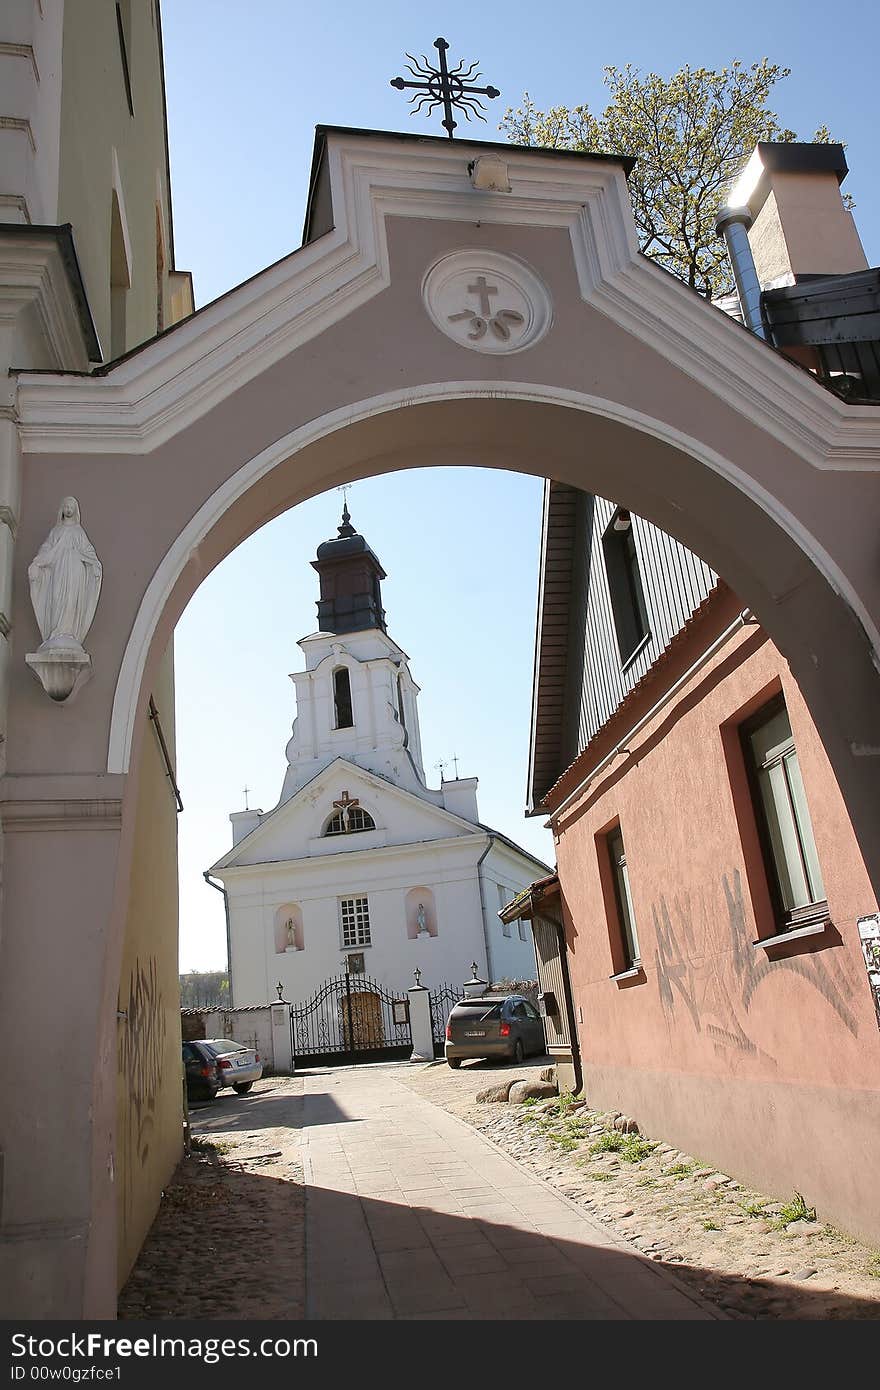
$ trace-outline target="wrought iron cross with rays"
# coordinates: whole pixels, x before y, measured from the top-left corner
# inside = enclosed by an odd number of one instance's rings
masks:
[[[464,59],[449,71],[445,57],[450,45],[441,36],[433,43],[439,54],[439,66],[434,68],[423,54],[420,62],[408,52],[406,68],[415,78],[424,80],[409,81],[399,77],[392,79],[390,85],[401,91],[407,88],[415,89],[415,94],[409,99],[412,107],[411,116],[423,112],[430,115],[436,107],[443,106],[444,112],[443,125],[451,140],[457,124],[453,117],[453,107],[460,109],[469,121],[474,116],[485,122],[486,118],[482,113],[485,108],[479,97],[484,96],[494,99],[500,95],[500,90],[492,86],[478,87],[472,84],[481,74],[478,60],[466,65]]]

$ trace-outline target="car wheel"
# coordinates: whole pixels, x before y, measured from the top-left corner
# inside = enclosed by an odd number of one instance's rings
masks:
[[[246,1083],[234,1083],[233,1088],[238,1094],[246,1094],[251,1090],[254,1083],[251,1081]]]
[[[458,1069],[461,1067],[462,1059],[458,1058],[448,1058],[447,1061],[450,1068],[454,1069]]]
[[[523,1062],[525,1055],[523,1044],[521,1039],[517,1039],[514,1048],[513,1059],[515,1064],[519,1065]]]

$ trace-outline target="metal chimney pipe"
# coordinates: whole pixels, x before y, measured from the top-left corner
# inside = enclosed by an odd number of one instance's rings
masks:
[[[734,277],[736,288],[744,323],[756,336],[767,339],[761,313],[761,290],[747,234],[752,218],[749,208],[724,206],[719,213],[716,222],[716,233],[724,236]]]

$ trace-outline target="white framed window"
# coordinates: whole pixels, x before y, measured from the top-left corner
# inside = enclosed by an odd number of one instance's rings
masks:
[[[342,944],[345,949],[371,945],[369,909],[368,898],[364,896],[340,899],[340,912],[342,939]]]
[[[780,932],[826,918],[828,914],[826,896],[792,730],[783,696],[779,695],[740,727],[740,731],[771,896]]]
[[[349,671],[343,666],[333,671],[334,712],[336,729],[354,727],[352,695]]]
[[[501,884],[496,885],[498,894],[499,908],[503,908],[512,898],[513,895]],[[511,924],[503,920],[502,925],[503,936],[510,938],[511,934]]]
[[[524,942],[527,940],[527,934],[526,923],[524,919],[519,919],[518,923],[519,939]]]
[[[640,963],[640,952],[628,872],[626,854],[621,830],[619,824],[605,838],[613,876],[617,920],[616,926],[623,955],[624,969],[632,969]]]

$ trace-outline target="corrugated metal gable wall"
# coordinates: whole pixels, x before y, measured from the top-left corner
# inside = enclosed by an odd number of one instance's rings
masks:
[[[714,571],[680,543],[645,520],[633,516],[633,532],[647,610],[650,638],[628,665],[622,668],[615,629],[602,538],[618,505],[598,496],[594,500],[594,524],[586,533],[589,546],[583,669],[578,716],[577,752],[582,751],[630,691],[646,673],[718,581]]]

